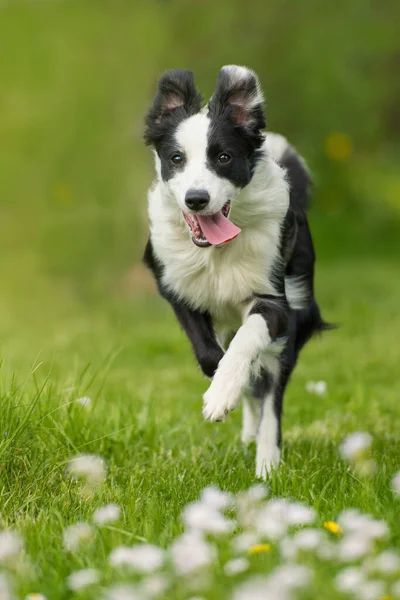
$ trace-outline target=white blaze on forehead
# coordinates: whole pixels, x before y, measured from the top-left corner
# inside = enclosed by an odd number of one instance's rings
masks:
[[[228,200],[232,200],[238,191],[229,179],[219,176],[208,162],[207,150],[208,146],[208,134],[211,121],[207,112],[203,111],[181,122],[175,133],[175,144],[176,150],[184,153],[184,165],[177,170],[168,182],[168,186],[182,211],[187,210],[185,198],[187,191],[196,189],[207,191],[210,197],[210,201],[207,207],[208,214],[214,214],[220,211]]]
[[[207,158],[208,130],[210,123],[209,117],[204,113],[199,113],[181,122],[176,131],[175,136],[179,149],[184,152],[187,163],[194,163],[205,165]]]

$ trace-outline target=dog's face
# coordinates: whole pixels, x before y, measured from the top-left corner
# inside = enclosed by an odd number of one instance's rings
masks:
[[[232,201],[251,180],[263,140],[262,129],[266,126],[262,106],[263,101],[257,78],[253,71],[240,66],[229,66],[221,69],[214,94],[206,107],[201,109],[202,96],[195,87],[192,73],[188,71],[171,71],[164,74],[160,80],[155,100],[146,118],[145,141],[153,146],[156,156],[156,165],[159,178],[163,180],[172,200],[182,212],[187,224],[194,243],[199,246],[221,245],[236,237],[240,231],[228,218]]]

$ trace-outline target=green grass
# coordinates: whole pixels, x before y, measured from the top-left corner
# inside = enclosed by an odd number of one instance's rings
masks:
[[[64,579],[74,569],[90,565],[102,568],[105,584],[113,578],[106,561],[111,548],[144,540],[166,547],[181,530],[180,511],[210,483],[235,493],[254,483],[254,447],[244,448],[240,441],[240,410],[224,424],[206,424],[201,415],[202,395],[207,387],[168,306],[158,297],[137,264],[147,235],[145,192],[152,176],[150,153],[142,147],[142,119],[159,73],[171,67],[193,68],[200,86],[209,95],[220,66],[231,62],[256,67],[266,88],[269,125],[288,135],[311,162],[317,180],[311,219],[318,257],[317,294],[325,318],[341,326],[308,344],[288,388],[285,404],[283,462],[270,481],[272,495],[294,498],[318,509],[319,520],[334,519],[344,507],[355,507],[387,520],[391,531],[387,546],[400,545],[399,501],[390,489],[391,477],[399,470],[400,386],[398,377],[400,320],[398,153],[389,111],[398,36],[395,18],[370,19],[370,4],[362,0],[322,13],[311,0],[288,11],[272,0],[252,11],[241,1],[221,0],[210,18],[209,2],[129,0],[0,0],[0,528],[13,527],[22,534],[34,568],[17,575],[17,597],[39,590],[52,600],[69,598]],[[64,552],[61,535],[66,525],[91,518],[94,508],[112,500],[124,511],[119,524],[98,534],[94,546],[75,556]],[[66,461],[79,452],[99,454],[108,462],[107,483],[90,499],[84,499],[77,486],[66,477]],[[350,431],[371,431],[378,472],[370,479],[359,479],[339,457],[338,444]],[[334,163],[324,153],[325,136],[335,130],[349,133],[355,152],[344,163]],[[338,599],[329,585],[333,570],[318,564],[311,598]],[[216,564],[217,580],[206,600],[220,599],[231,584]],[[326,380],[329,392],[322,399],[304,391],[308,380]],[[276,563],[276,549],[251,564],[255,573]],[[89,411],[74,401],[85,394],[94,399]],[[174,590],[171,600],[187,600],[188,594]],[[288,53],[295,40],[296,53]]]
[[[239,440],[240,420],[239,410],[224,424],[205,424],[201,414],[201,396],[208,384],[198,372],[184,336],[178,328],[168,307],[151,292],[85,313],[78,303],[62,300],[61,289],[57,313],[30,327],[31,340],[24,336],[25,326],[17,314],[11,332],[4,342],[1,384],[1,522],[20,531],[38,568],[39,585],[28,577],[21,584],[21,593],[39,589],[52,598],[65,598],[63,578],[73,569],[85,565],[104,565],[110,547],[143,539],[165,546],[182,530],[179,515],[185,504],[197,498],[202,488],[211,484],[230,491],[239,491],[254,483],[254,448],[244,448]],[[286,395],[283,464],[270,481],[273,495],[295,498],[317,508],[322,520],[334,519],[344,507],[355,507],[387,520],[391,528],[391,545],[400,544],[399,505],[390,488],[390,479],[399,468],[398,435],[400,421],[398,371],[398,349],[400,282],[393,279],[391,266],[385,263],[353,263],[319,266],[318,293],[326,318],[342,323],[339,329],[311,342],[305,350]],[[117,530],[103,532],[93,549],[75,558],[62,549],[61,537],[64,526],[90,517],[95,507],[109,501],[118,502],[124,513]],[[65,460],[80,452],[100,454],[106,459],[109,471],[106,485],[90,501],[83,499],[76,486],[65,477]],[[338,456],[338,443],[349,431],[366,430],[374,435],[373,451],[379,466],[376,476],[366,480],[358,479]],[[322,398],[305,393],[305,383],[312,378],[326,380],[329,394]],[[89,410],[73,401],[86,393],[94,400]]]

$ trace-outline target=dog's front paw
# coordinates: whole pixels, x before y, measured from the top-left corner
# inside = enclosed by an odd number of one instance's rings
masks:
[[[237,407],[239,399],[238,395],[228,388],[229,386],[226,387],[218,385],[214,378],[214,380],[203,397],[203,414],[206,420],[213,421],[224,421],[227,417],[229,413]]]

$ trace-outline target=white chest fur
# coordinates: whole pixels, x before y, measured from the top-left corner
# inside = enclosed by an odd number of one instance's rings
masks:
[[[151,238],[155,254],[164,266],[163,283],[178,296],[195,308],[209,311],[216,320],[225,320],[228,315],[243,311],[246,302],[254,293],[275,294],[271,275],[278,253],[281,225],[288,206],[288,191],[283,171],[273,161],[265,161],[258,167],[251,183],[235,200],[232,207],[231,218],[242,230],[241,234],[234,240],[221,248],[199,248],[193,244],[190,233],[181,213],[174,200],[167,192],[161,180],[149,192],[149,214],[151,226]]]

